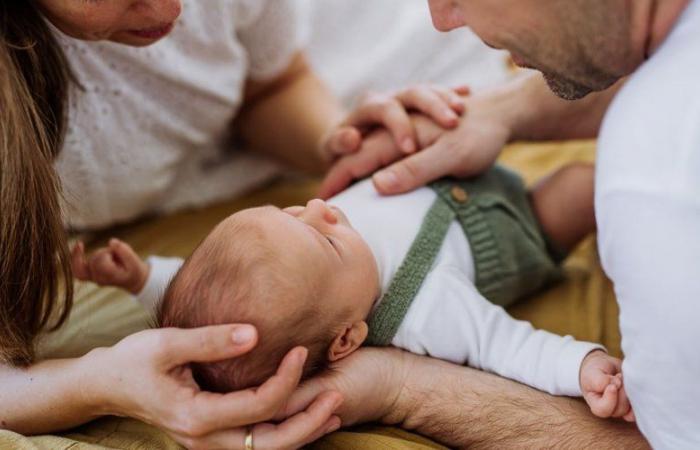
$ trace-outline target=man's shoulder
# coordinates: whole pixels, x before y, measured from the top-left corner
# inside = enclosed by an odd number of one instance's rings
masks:
[[[599,189],[606,180],[617,184],[629,178],[664,180],[674,180],[682,173],[699,169],[700,159],[700,78],[700,27],[690,27],[689,18],[685,17],[652,58],[633,74],[613,102],[605,118],[599,141]],[[700,16],[697,12],[691,11],[694,16]]]

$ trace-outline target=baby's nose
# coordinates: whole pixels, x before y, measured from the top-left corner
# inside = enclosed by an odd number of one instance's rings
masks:
[[[305,209],[305,215],[309,220],[314,221],[319,220],[331,223],[335,223],[336,219],[335,215],[331,209],[328,206],[324,200],[318,199],[313,199],[308,202]]]

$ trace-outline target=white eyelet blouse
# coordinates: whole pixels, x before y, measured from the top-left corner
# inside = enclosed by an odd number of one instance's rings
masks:
[[[159,213],[203,205],[239,194],[267,180],[278,172],[278,166],[265,158],[245,152],[231,142],[231,124],[241,104],[245,79],[267,80],[284,71],[303,40],[304,30],[293,0],[184,0],[182,14],[170,35],[149,47],[137,48],[109,42],[85,42],[68,37],[54,29],[81,86],[71,86],[67,130],[63,148],[55,163],[63,186],[65,223],[73,229],[98,228],[130,220],[146,214]]]

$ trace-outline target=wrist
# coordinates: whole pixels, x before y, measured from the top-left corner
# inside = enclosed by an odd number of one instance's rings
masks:
[[[129,292],[136,296],[142,292],[147,282],[150,275],[151,270],[151,266],[147,262],[143,261],[140,263],[140,267],[134,279],[127,288]]]
[[[108,381],[108,377],[105,376],[105,360],[108,359],[109,348],[95,348],[88,353],[76,360],[77,364],[77,373],[75,385],[80,396],[80,402],[85,405],[87,409],[94,418],[106,415],[120,415],[118,409],[112,399],[113,388]]]
[[[425,379],[421,368],[424,358],[404,351],[396,350],[387,384],[391,394],[385,396],[385,400],[380,421],[387,425],[400,425],[408,429],[414,429],[413,422],[424,396],[431,388],[431,381],[429,377]]]

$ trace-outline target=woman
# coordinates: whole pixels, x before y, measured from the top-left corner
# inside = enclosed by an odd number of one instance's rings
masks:
[[[130,416],[161,427],[181,443],[193,447],[242,447],[246,433],[244,426],[273,419],[296,386],[307,352],[294,348],[280,366],[278,374],[256,390],[220,396],[199,391],[187,367],[188,362],[231,358],[250,350],[258,339],[254,328],[243,324],[190,330],[151,330],[132,335],[110,348],[97,349],[80,358],[35,362],[35,339],[40,332],[61,326],[71,309],[72,283],[64,224],[74,228],[98,228],[142,216],[202,204],[246,190],[275,173],[275,166],[260,156],[226,152],[234,117],[239,136],[253,149],[305,169],[320,170],[339,155],[356,150],[361,142],[360,125],[387,125],[401,149],[411,152],[417,147],[404,105],[422,110],[445,126],[455,126],[462,101],[452,92],[427,88],[407,90],[394,97],[371,97],[341,123],[339,109],[307,67],[300,53],[291,0],[224,0],[181,4],[179,0],[27,0],[0,3],[0,259],[0,402],[3,406],[0,427],[26,434],[63,430],[105,414]],[[319,396],[306,411],[278,425],[260,424],[253,428],[257,449],[297,447],[339,427],[339,419],[331,415],[342,399],[337,393],[327,392]]]

